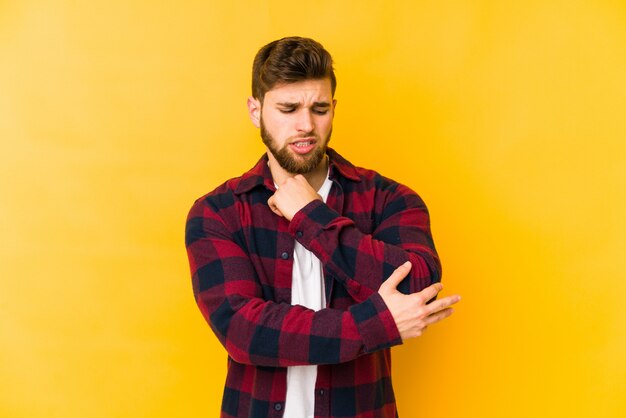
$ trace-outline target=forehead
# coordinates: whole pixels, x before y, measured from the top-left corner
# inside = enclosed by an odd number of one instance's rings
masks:
[[[330,102],[332,98],[331,83],[328,77],[323,79],[311,79],[290,83],[282,83],[278,84],[266,92],[264,100],[276,103],[285,102],[296,103],[314,101],[323,101]]]

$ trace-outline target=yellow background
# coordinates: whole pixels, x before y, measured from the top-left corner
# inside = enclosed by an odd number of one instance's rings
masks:
[[[183,237],[185,216],[194,199],[252,166],[264,149],[245,112],[252,58],[260,46],[276,38],[295,34],[317,38],[335,57],[338,105],[332,145],[348,159],[412,186],[429,205],[436,244],[444,265],[445,294],[460,292],[464,298],[452,319],[429,329],[425,336],[394,349],[394,377],[401,417],[621,417],[626,409],[626,262],[626,4],[620,0],[556,1],[278,1],[234,2],[192,1],[0,1],[0,417],[216,417],[218,413],[227,357],[194,305]]]

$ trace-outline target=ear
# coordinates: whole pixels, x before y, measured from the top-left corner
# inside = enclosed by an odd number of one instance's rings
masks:
[[[262,106],[259,100],[251,96],[247,99],[247,105],[250,118],[255,127],[260,128],[261,108]]]

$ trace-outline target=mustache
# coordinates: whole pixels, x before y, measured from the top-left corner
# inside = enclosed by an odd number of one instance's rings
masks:
[[[290,137],[288,141],[292,141],[302,139],[307,139],[314,138],[315,140],[319,140],[319,139],[318,135],[313,132],[309,132],[311,133],[298,134],[300,135]]]

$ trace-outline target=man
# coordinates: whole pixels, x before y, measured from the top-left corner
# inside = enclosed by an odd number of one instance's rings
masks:
[[[370,170],[355,167],[328,146],[336,104],[334,97],[336,82],[330,54],[315,40],[293,37],[272,42],[259,50],[253,64],[252,96],[248,100],[249,115],[268,151],[250,171],[226,182],[194,203],[187,221],[186,240],[195,297],[200,310],[229,354],[227,375],[222,404],[221,417],[397,417],[396,406],[390,375],[390,347],[420,335],[427,326],[449,316],[459,296],[452,296],[433,301],[440,289],[441,266],[431,238],[427,209],[421,199],[409,189]]]

